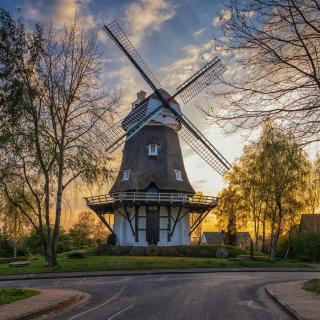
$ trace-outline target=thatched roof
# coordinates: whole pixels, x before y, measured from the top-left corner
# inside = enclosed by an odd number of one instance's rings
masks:
[[[301,215],[300,227],[300,231],[320,231],[320,214],[305,214]]]
[[[161,192],[172,192],[195,193],[188,179],[185,169],[178,137],[177,132],[173,129],[164,125],[147,125],[138,132],[131,138],[125,142],[122,161],[118,176],[109,193],[128,191],[145,191],[150,186],[156,186]],[[148,144],[157,144],[159,153],[158,156],[148,156]],[[129,181],[123,181],[123,170],[130,170]],[[182,174],[183,181],[176,180],[175,169],[180,170]]]

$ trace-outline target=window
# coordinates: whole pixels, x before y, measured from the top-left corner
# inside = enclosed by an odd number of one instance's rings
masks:
[[[183,173],[179,170],[176,170],[175,168],[174,172],[175,170],[176,180],[181,181],[183,181],[182,174]]]
[[[123,172],[122,181],[128,181],[129,179],[130,174],[130,170],[124,170]]]
[[[157,156],[158,154],[158,145],[156,144],[149,144],[148,147],[148,155],[151,156]]]

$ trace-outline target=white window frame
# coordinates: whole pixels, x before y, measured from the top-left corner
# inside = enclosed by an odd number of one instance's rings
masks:
[[[128,170],[123,170],[122,179],[122,181],[128,181],[130,177],[130,169],[126,169]]]
[[[151,156],[158,156],[158,145],[156,144],[148,144],[148,155]],[[154,147],[154,151],[153,149]]]
[[[176,178],[176,180],[181,181],[183,181],[182,172],[181,170],[174,169]]]

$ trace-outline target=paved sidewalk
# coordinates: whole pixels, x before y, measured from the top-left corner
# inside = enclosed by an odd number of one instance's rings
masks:
[[[4,275],[0,275],[0,281],[5,281],[45,279],[77,278],[82,277],[96,277],[119,276],[132,276],[141,275],[164,274],[179,274],[202,273],[209,273],[232,272],[319,272],[320,275],[320,268],[247,268],[243,267],[241,268],[196,268],[174,269],[155,269],[133,270],[120,270],[98,271],[90,271],[68,272],[37,273],[15,274]]]
[[[8,304],[0,306],[0,320],[5,320],[30,319],[37,316],[55,311],[80,301],[85,298],[89,298],[89,295],[80,291],[74,290],[46,289],[35,289],[41,291],[40,295],[35,296],[25,299]]]
[[[302,287],[303,281],[295,281],[293,282],[279,283],[275,284],[271,284],[266,287],[267,292],[283,307],[298,320],[320,320],[320,295],[316,295],[309,291],[305,291]]]

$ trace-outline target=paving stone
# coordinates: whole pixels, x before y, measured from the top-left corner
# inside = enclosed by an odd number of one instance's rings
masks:
[[[41,291],[40,295],[35,296],[8,304],[0,306],[0,320],[14,320],[29,316],[36,314],[41,314],[53,311],[79,301],[86,295],[80,291],[74,290],[48,289],[34,289]]]
[[[320,295],[315,295],[314,293],[307,291],[302,288],[303,281],[295,281],[291,282],[272,284],[267,286],[267,291],[284,307],[290,312],[298,319],[303,320],[307,319],[310,320],[320,320]]]

